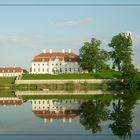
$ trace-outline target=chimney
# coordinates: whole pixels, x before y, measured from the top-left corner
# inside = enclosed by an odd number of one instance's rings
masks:
[[[51,50],[50,48],[49,53],[52,53],[52,49]]]
[[[44,55],[46,52],[45,48],[43,51]]]
[[[70,50],[69,48],[68,53],[71,53],[71,49]]]
[[[66,50],[62,49],[62,53],[65,53],[65,51]]]

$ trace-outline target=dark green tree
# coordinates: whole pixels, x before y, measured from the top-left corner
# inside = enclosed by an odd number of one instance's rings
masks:
[[[137,70],[135,69],[133,64],[129,63],[126,62],[126,64],[125,62],[122,68],[122,77],[121,77],[123,80],[123,85],[122,83],[123,88],[131,89],[135,89],[136,88],[137,78]]]
[[[89,70],[87,71],[92,72],[93,70],[97,72],[97,71],[101,71],[104,70],[109,69],[109,66],[105,63],[108,59],[108,55],[107,51],[104,50],[100,48],[101,42],[101,41],[94,38],[93,39],[92,37],[91,42],[86,42],[85,41],[84,46],[81,47],[79,51],[79,56],[80,58],[79,63],[83,70]]]
[[[131,34],[129,33],[119,33],[119,34],[113,37],[111,41],[108,45],[112,48],[112,51],[109,52],[110,56],[113,61],[113,66],[111,67],[115,70],[117,67],[118,71],[120,71],[122,70],[122,66],[126,61],[130,63],[131,63],[132,58],[131,60],[132,51],[131,47],[132,45],[132,41]]]
[[[86,130],[91,130],[93,134],[94,133],[98,132],[102,130],[101,126],[100,126],[102,121],[104,121],[108,119],[108,111],[106,107],[110,104],[108,103],[104,103],[100,100],[96,100],[92,101],[93,100],[89,100],[88,102],[83,103],[80,107],[80,123],[84,126]]]

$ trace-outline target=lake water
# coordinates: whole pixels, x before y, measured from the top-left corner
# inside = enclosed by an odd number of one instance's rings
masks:
[[[140,139],[140,101],[135,99],[131,97],[131,98],[126,97],[115,100],[106,99],[86,100],[77,100],[73,99],[69,100],[61,100],[57,99],[45,100],[47,99],[41,100],[29,100],[25,102],[5,99],[0,101],[1,106],[0,107],[0,139],[13,139],[17,138],[22,139],[47,139],[45,138],[52,139],[98,139],[96,140],[104,139],[108,140],[109,139],[117,140],[122,139],[127,139],[136,140]]]

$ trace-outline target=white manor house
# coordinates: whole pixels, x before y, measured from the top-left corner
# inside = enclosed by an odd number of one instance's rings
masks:
[[[37,55],[33,58],[31,66],[31,70],[30,73],[33,74],[51,74],[68,73],[79,73],[80,71],[80,67],[78,63],[78,61],[79,57],[70,50],[69,49],[66,53],[63,49],[62,52],[52,52],[52,50],[48,50],[50,51],[48,52],[47,53],[45,49],[43,52]]]

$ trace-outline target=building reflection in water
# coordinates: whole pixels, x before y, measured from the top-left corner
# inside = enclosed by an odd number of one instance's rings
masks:
[[[54,100],[31,100],[32,106],[32,111],[36,116],[42,118],[40,119],[44,119],[44,123],[48,122],[46,121],[52,122],[57,119],[57,120],[60,119],[64,122],[67,120],[70,122],[72,122],[72,118],[73,119],[77,116],[78,116],[80,112],[79,111],[79,106],[84,102],[86,101],[82,100],[73,100],[75,99],[69,100],[62,100],[54,99],[56,100],[52,99]]]
[[[0,105],[5,106],[12,106],[15,105],[13,106],[22,105],[23,102],[24,101],[16,97],[3,97],[1,98],[0,99]]]

